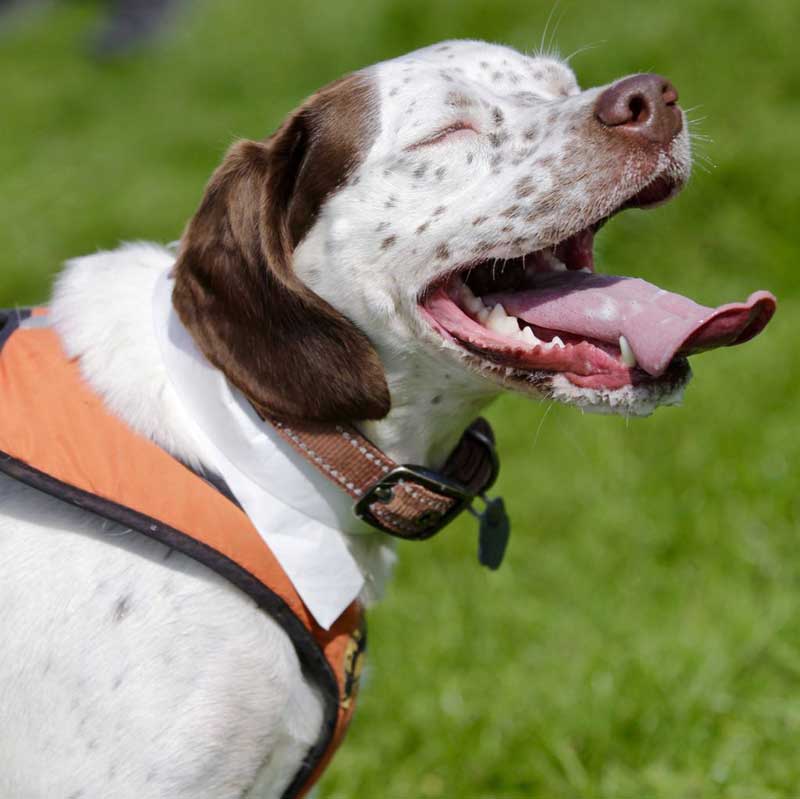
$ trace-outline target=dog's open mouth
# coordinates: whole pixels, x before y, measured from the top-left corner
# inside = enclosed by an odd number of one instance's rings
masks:
[[[506,367],[507,375],[524,378],[538,372],[561,373],[576,387],[614,390],[625,386],[668,381],[687,371],[685,357],[706,350],[743,343],[757,335],[767,325],[777,305],[774,296],[765,290],[753,293],[744,303],[732,303],[710,308],[636,278],[594,273],[593,237],[607,217],[551,247],[509,260],[492,259],[463,267],[428,286],[420,303],[424,315],[439,333],[487,363]],[[668,197],[673,187],[659,179],[617,209],[648,206]]]

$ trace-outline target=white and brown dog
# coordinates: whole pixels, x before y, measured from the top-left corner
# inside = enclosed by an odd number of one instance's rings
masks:
[[[236,143],[214,177],[176,252],[152,245],[130,245],[69,262],[57,285],[50,310],[65,349],[110,410],[140,434],[195,468],[216,471],[164,358],[157,315],[174,313],[218,376],[259,411],[321,421],[349,420],[395,460],[439,467],[475,413],[505,389],[598,410],[641,416],[678,400],[690,375],[685,355],[755,336],[771,315],[775,300],[763,291],[743,303],[709,310],[637,279],[595,275],[591,245],[597,228],[621,209],[654,205],[674,195],[690,176],[690,140],[674,87],[658,75],[635,75],[605,87],[581,91],[571,70],[562,62],[475,40],[439,44],[357,72],[322,89],[292,114],[270,139]],[[212,799],[279,797],[319,734],[321,705],[285,632],[243,594],[203,566],[162,546],[0,475],[0,796],[12,799]],[[370,602],[379,597],[393,560],[391,541],[379,532],[367,533],[345,508],[326,529],[357,564],[361,594]],[[169,273],[173,310],[152,299]]]

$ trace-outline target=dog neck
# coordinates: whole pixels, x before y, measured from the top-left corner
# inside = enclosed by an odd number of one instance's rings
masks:
[[[443,371],[440,364],[428,359],[418,359],[414,369],[408,374],[408,365],[390,354],[381,353],[392,397],[391,412],[381,421],[361,422],[358,426],[363,434],[379,448],[398,463],[417,464],[433,469],[439,469],[452,451],[466,428],[494,398],[494,394],[487,393],[484,387],[476,387],[473,382],[463,380],[450,371]]]
[[[58,280],[51,305],[52,318],[69,357],[78,358],[83,376],[103,398],[108,408],[132,428],[196,470],[210,470],[180,401],[173,389],[154,333],[151,300],[158,278],[172,267],[175,256],[166,248],[145,244],[130,244],[111,252],[103,252],[70,261]],[[382,354],[393,401],[392,411],[385,419],[360,425],[366,436],[395,461],[439,468],[466,427],[492,396],[475,389],[476,381],[444,370],[432,360],[415,357],[414,362],[387,348]],[[392,540],[380,533],[369,535],[345,535],[346,542],[367,583],[362,596],[368,603],[380,597],[394,561]]]

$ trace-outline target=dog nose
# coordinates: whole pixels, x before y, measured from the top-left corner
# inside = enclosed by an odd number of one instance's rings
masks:
[[[618,81],[605,90],[596,101],[595,115],[604,126],[637,136],[659,144],[668,144],[682,129],[682,114],[677,104],[678,92],[670,81],[658,74],[639,74]]]

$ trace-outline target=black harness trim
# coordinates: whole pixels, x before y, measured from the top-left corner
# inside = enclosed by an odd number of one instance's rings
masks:
[[[13,333],[18,329],[20,324],[31,316],[31,311],[27,309],[16,310],[0,309],[0,351]]]

